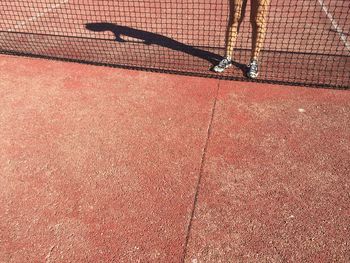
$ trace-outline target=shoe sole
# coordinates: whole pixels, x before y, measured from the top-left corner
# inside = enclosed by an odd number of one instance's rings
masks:
[[[247,74],[248,78],[253,79],[257,79],[258,75],[260,74],[258,73],[255,75]]]
[[[217,73],[222,73],[223,72],[228,68],[232,66],[232,65],[233,64],[229,65],[224,68],[215,67],[214,66],[213,71]]]

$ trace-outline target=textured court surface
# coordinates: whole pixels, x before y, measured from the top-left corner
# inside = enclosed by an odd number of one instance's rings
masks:
[[[0,56],[0,262],[295,262],[349,262],[350,188],[350,93],[345,91],[232,82],[115,69],[41,60]]]

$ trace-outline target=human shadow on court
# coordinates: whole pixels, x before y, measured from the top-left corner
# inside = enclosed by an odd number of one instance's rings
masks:
[[[108,31],[113,32],[115,36],[115,40],[121,43],[142,43],[146,45],[156,45],[160,46],[185,53],[198,58],[209,61],[213,65],[217,64],[223,57],[217,54],[204,50],[188,45],[179,42],[175,40],[165,36],[158,34],[128,27],[110,23],[86,23],[86,28],[91,31],[97,32],[101,32]],[[234,63],[234,67],[235,66],[243,71],[245,70],[245,65],[238,63]],[[124,40],[122,36],[134,38],[141,41]]]

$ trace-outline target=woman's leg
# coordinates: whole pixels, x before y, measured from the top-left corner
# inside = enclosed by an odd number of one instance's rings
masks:
[[[264,44],[266,34],[268,9],[270,2],[270,0],[251,0],[251,14],[250,19],[252,26],[252,47],[251,60],[254,61],[258,61],[260,53],[261,50]]]
[[[245,10],[246,8],[247,0],[230,0],[230,11],[229,24],[226,36],[226,47],[225,58],[216,65],[213,69],[214,71],[219,73],[224,71],[227,68],[232,65],[232,58],[233,50],[235,46],[238,33],[240,25],[244,17]]]
[[[263,47],[266,34],[267,22],[267,17],[270,0],[251,0],[251,14],[250,19],[252,26],[252,46],[251,61],[248,67],[249,69],[247,75],[249,78],[256,79],[259,73],[258,61],[261,49]]]
[[[247,0],[230,0],[230,12],[229,25],[226,38],[226,50],[225,57],[231,60],[232,58],[233,51],[235,47],[238,33],[239,31],[240,26],[243,20],[246,8]]]

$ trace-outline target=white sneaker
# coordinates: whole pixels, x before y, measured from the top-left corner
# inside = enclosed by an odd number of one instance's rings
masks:
[[[257,78],[259,74],[258,63],[256,60],[252,60],[248,66],[248,69],[247,76],[252,79],[256,79]]]
[[[228,59],[229,58],[224,58],[224,59],[220,61],[218,65],[216,65],[213,69],[215,72],[220,73],[222,72],[227,68],[231,66],[232,66],[232,60]]]

